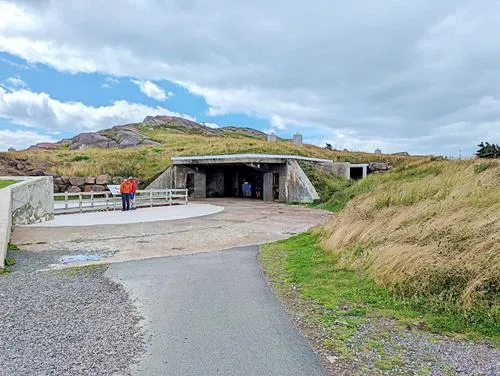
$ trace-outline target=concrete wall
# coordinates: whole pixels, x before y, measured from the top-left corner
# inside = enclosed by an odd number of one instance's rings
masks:
[[[11,191],[11,200],[12,225],[21,225],[52,220],[54,216],[53,183],[51,176],[38,177],[28,178],[24,177],[14,179],[16,180],[24,180],[9,187]]]
[[[10,239],[11,229],[11,195],[10,188],[8,187],[6,188],[0,189],[0,269],[4,269],[4,262],[6,255],[8,243]]]
[[[18,182],[0,190],[0,268],[4,268],[4,262],[12,226],[28,224],[50,220],[54,218],[53,184],[52,177],[25,177],[18,176],[14,177],[0,177],[0,180],[14,180]]]
[[[287,171],[285,185],[285,199],[287,202],[308,203],[312,203],[320,198],[315,188],[296,160],[290,160],[287,164]]]
[[[173,168],[172,166],[168,168],[149,185],[146,189],[172,189],[174,188],[173,179]]]

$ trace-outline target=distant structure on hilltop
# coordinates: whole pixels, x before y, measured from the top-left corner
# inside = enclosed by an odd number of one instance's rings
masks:
[[[271,143],[274,143],[278,141],[278,137],[273,133],[267,135],[267,141]]]
[[[293,137],[293,143],[297,146],[302,146],[303,144],[303,138],[302,134],[298,133],[296,133]]]
[[[8,147],[8,152],[14,152],[17,150],[15,148],[11,147],[9,149]]]
[[[376,149],[375,149],[374,153],[377,154],[382,154],[382,151],[378,148]]]

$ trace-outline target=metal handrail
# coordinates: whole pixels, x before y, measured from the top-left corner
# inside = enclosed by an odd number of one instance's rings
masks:
[[[54,193],[54,206],[55,214],[73,213],[78,212],[93,211],[100,210],[98,211],[116,210],[121,208],[121,195],[114,195],[108,191],[100,192]],[[138,190],[136,193],[136,207],[150,207],[167,205],[182,204],[187,205],[188,201],[188,189],[153,189],[149,190]]]

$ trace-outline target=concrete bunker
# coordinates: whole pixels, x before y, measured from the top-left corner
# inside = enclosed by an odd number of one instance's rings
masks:
[[[249,197],[269,201],[311,203],[319,199],[318,193],[299,163],[304,162],[315,165],[328,173],[350,179],[358,179],[365,178],[368,174],[368,164],[351,164],[347,162],[334,162],[330,160],[287,155],[253,154],[232,154],[228,155],[187,156],[172,158],[172,165],[153,181],[147,189],[162,189],[166,188],[181,189],[188,189],[190,197],[199,198],[238,197],[245,197],[243,186],[245,182],[249,183],[251,188]]]
[[[187,188],[191,196],[196,198],[229,197],[246,197],[244,190],[244,182],[248,183],[250,187],[249,197],[266,201],[310,203],[320,198],[318,193],[300,166],[298,161],[330,165],[333,161],[320,159],[297,156],[256,154],[236,154],[232,155],[198,156],[178,157],[172,158],[172,165],[153,187],[157,187],[159,183],[164,188]]]

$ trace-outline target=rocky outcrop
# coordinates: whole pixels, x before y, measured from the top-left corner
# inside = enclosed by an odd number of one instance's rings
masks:
[[[70,150],[79,150],[87,148],[110,148],[119,146],[117,142],[109,138],[98,133],[82,133],[69,140],[69,146]]]
[[[369,164],[368,169],[370,174],[379,174],[387,172],[391,169],[391,167],[388,163],[382,162],[374,162]]]
[[[22,159],[6,157],[1,156],[0,159],[0,176],[38,176],[51,175],[43,171],[46,171],[55,164],[47,161],[29,161]]]
[[[144,119],[142,123],[136,124],[119,125],[102,131],[81,133],[72,138],[64,139],[56,143],[41,143],[31,146],[30,149],[41,150],[56,150],[61,147],[67,147],[71,150],[82,150],[90,148],[127,148],[150,145],[156,145],[159,143],[143,135],[139,126],[144,125],[152,127],[164,128],[168,128],[175,132],[186,133],[195,133],[207,136],[233,137],[236,135],[243,135],[265,139],[267,134],[258,130],[250,128],[229,126],[230,127],[213,128],[184,118],[169,116],[149,116]]]

